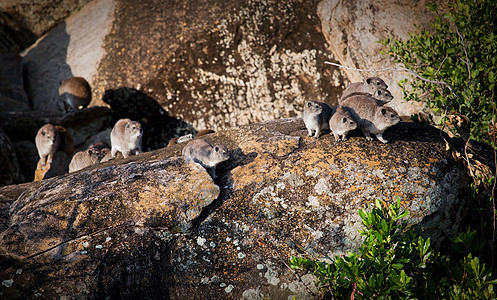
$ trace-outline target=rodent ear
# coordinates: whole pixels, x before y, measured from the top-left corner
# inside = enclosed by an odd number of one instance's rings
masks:
[[[343,117],[342,122],[345,123],[347,122],[347,118],[345,117]]]
[[[93,153],[93,152],[90,148],[88,151],[89,156],[90,155],[94,154]]]
[[[386,115],[387,112],[385,108],[384,107],[381,111],[382,114],[385,115]]]
[[[370,84],[371,82],[371,78],[367,78],[366,81],[367,84]]]
[[[214,147],[215,152],[219,152],[219,147],[217,146]]]

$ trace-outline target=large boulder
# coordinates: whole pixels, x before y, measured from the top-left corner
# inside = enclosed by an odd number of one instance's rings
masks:
[[[88,4],[38,41],[24,56],[28,93],[35,109],[46,108],[52,110],[60,110],[57,100],[57,90],[59,81],[73,75],[85,77],[93,88],[92,105],[103,105],[102,96],[105,91],[123,88],[136,89],[152,97],[173,117],[181,119],[199,129],[217,129],[276,118],[297,116],[304,101],[310,99],[336,103],[339,93],[344,87],[343,73],[324,64],[328,60],[334,61],[328,50],[316,12],[317,1],[262,1],[190,0],[186,1],[130,0],[117,1],[97,0]]]
[[[357,230],[362,226],[357,212],[378,198],[386,204],[394,202],[399,197],[403,207],[410,212],[409,221],[413,229],[431,236],[436,246],[458,231],[467,198],[466,187],[470,180],[462,163],[453,160],[438,129],[412,123],[399,123],[385,133],[388,144],[367,140],[360,133],[353,133],[348,142],[337,142],[328,134],[317,139],[307,137],[303,121],[296,117],[232,128],[204,136],[210,142],[224,144],[230,150],[231,158],[217,167],[218,178],[214,183],[202,167],[179,157],[183,143],[120,160],[114,160],[72,173],[28,185],[0,188],[0,206],[10,205],[9,215],[1,214],[0,252],[1,280],[0,295],[7,298],[56,297],[80,298],[205,299],[284,299],[294,294],[298,299],[312,299],[312,276],[297,279],[285,262],[294,254],[309,253],[317,257],[328,257],[357,249],[363,240]]]
[[[24,90],[24,85],[22,67],[21,59],[18,54],[13,52],[0,50],[0,112],[21,111],[26,111],[30,109],[30,104],[27,96]]]
[[[21,183],[24,182],[24,177],[22,176],[15,150],[13,144],[7,135],[0,126],[0,186],[2,186]]]
[[[381,1],[367,0],[363,1],[347,0],[323,0],[318,4],[317,13],[321,21],[323,34],[335,58],[343,65],[353,69],[344,69],[348,79],[352,82],[358,82],[372,76],[379,76],[385,79],[395,99],[389,104],[402,115],[409,116],[424,109],[419,103],[409,103],[403,101],[403,94],[397,83],[402,80],[411,77],[407,72],[387,71],[374,71],[366,72],[354,70],[354,68],[374,70],[395,69],[402,69],[403,66],[395,64],[389,56],[380,52],[385,49],[379,42],[387,38],[407,40],[410,32],[418,32],[423,29],[430,29],[429,24],[435,19],[436,14],[428,9],[426,5],[433,1],[425,0],[419,1],[415,0],[401,1]],[[443,3],[448,1],[439,1],[439,6],[444,7]]]

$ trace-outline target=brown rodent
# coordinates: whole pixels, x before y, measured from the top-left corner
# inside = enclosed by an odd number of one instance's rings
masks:
[[[393,99],[393,96],[388,89],[385,89],[381,88],[377,90],[372,94],[370,93],[365,93],[359,92],[351,93],[341,97],[338,102],[339,106],[346,98],[357,95],[365,95],[373,97],[377,104],[381,106],[389,102]]]
[[[54,156],[58,149],[60,144],[60,137],[58,132],[55,126],[51,124],[46,124],[40,128],[37,133],[35,140],[36,145],[40,159],[40,164],[44,167],[47,163],[51,164],[53,160]]]
[[[128,119],[121,119],[117,121],[111,132],[111,154],[112,158],[115,158],[118,151],[121,152],[124,158],[141,153],[141,144],[143,131],[139,122]]]
[[[343,92],[338,104],[341,104],[341,100],[346,98],[349,94],[356,93],[366,93],[374,95],[377,90],[381,89],[388,90],[388,85],[384,81],[384,80],[378,77],[371,77],[362,82],[358,82],[350,84]]]
[[[88,150],[82,151],[77,152],[73,157],[69,165],[69,172],[74,172],[84,168],[91,165],[99,163],[101,160],[110,150],[109,148],[89,148]]]
[[[61,81],[59,88],[59,98],[63,101],[66,111],[74,111],[82,108],[86,108],[90,104],[92,95],[91,94],[91,88],[88,82],[84,78],[80,77],[73,77]]]
[[[347,110],[357,123],[358,128],[362,131],[368,140],[372,140],[370,133],[377,135],[376,136],[382,143],[387,143],[387,140],[383,139],[382,134],[388,128],[400,122],[400,118],[396,111],[389,107],[383,106],[379,106],[372,97],[364,95],[355,95],[357,96],[348,97],[341,105]]]
[[[182,155],[188,160],[192,160],[200,164],[209,171],[210,170],[211,175],[214,179],[218,177],[215,173],[215,169],[218,164],[229,159],[230,157],[228,151],[226,147],[222,145],[216,145],[212,146],[210,143],[203,139],[192,139],[182,150]]]
[[[334,106],[331,117],[329,123],[330,128],[335,138],[335,141],[341,141],[339,140],[347,141],[347,133],[357,128],[357,124],[347,111],[341,106]]]
[[[331,116],[332,108],[327,104],[322,102],[314,101],[307,101],[304,106],[303,120],[307,128],[309,137],[313,136],[313,132],[315,132],[314,137],[318,138],[323,130],[329,129],[329,120]]]

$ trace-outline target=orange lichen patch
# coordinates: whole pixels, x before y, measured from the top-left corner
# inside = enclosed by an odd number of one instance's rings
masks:
[[[37,166],[36,171],[35,169],[34,181],[38,181],[44,179],[45,174],[50,170],[50,164],[47,164],[44,166],[41,165],[41,160],[39,160]]]

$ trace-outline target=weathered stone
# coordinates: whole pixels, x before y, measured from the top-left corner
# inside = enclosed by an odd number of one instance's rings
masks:
[[[317,13],[321,21],[323,34],[329,45],[329,49],[340,63],[342,65],[353,68],[366,69],[399,69],[403,66],[396,65],[389,56],[380,52],[386,49],[377,42],[388,38],[405,40],[409,38],[409,32],[419,32],[422,28],[430,29],[429,23],[433,21],[436,15],[426,7],[428,0],[416,1],[380,1],[368,0],[364,1],[344,0],[322,0],[317,7]],[[402,115],[410,116],[411,114],[419,112],[422,108],[420,103],[403,102],[403,94],[397,82],[410,77],[408,73],[387,71],[383,72],[360,72],[355,70],[345,69],[344,71],[351,82],[359,82],[371,76],[379,76],[385,79],[394,98],[389,104]],[[442,8],[445,1],[440,2]],[[333,69],[338,67],[329,67]]]
[[[470,180],[461,162],[454,161],[437,129],[412,123],[400,123],[385,132],[388,144],[368,140],[354,131],[347,142],[335,142],[333,136],[328,134],[318,139],[306,137],[305,126],[300,118],[290,118],[227,129],[205,136],[208,141],[224,144],[230,149],[231,159],[218,166],[216,187],[203,168],[194,163],[186,164],[182,158],[169,158],[181,154],[182,144],[96,165],[77,172],[24,186],[22,194],[11,189],[0,189],[0,204],[11,201],[8,226],[0,235],[0,266],[4,267],[0,277],[13,280],[9,287],[1,286],[0,293],[11,298],[37,295],[43,297],[126,298],[139,295],[143,298],[195,299],[286,298],[293,295],[300,299],[312,299],[312,275],[298,280],[285,265],[290,256],[306,252],[321,258],[356,250],[362,241],[357,230],[362,226],[357,212],[377,199],[388,205],[400,197],[402,207],[410,212],[409,221],[413,230],[425,231],[436,246],[459,229],[461,214],[466,205],[466,187]],[[16,201],[13,195],[21,195]],[[15,273],[22,268],[22,274]]]
[[[21,59],[16,53],[5,51],[0,51],[0,112],[17,111],[26,111],[30,109],[29,101],[24,89],[22,68]]]
[[[19,141],[13,143],[16,155],[18,159],[20,170],[26,182],[33,181],[35,172],[39,158],[37,149],[34,141],[29,141],[23,140],[25,141]]]
[[[34,1],[30,0],[8,0],[0,2],[0,10],[8,14],[24,27],[33,33],[39,36],[43,35],[49,30],[61,22],[71,14],[71,13],[80,9],[91,0],[38,0]]]
[[[55,111],[40,111],[12,112],[0,113],[0,125],[4,128],[6,132],[13,141],[18,141],[27,140],[34,141],[39,128],[48,123],[65,127],[72,136],[76,147],[82,146],[91,137],[110,126],[109,120],[110,110],[105,107],[92,107],[65,114]]]
[[[17,53],[33,44],[36,40],[39,37],[29,30],[25,28],[21,22],[12,17],[9,13],[2,11],[2,3],[0,3],[0,50],[7,50],[12,52]]]
[[[18,160],[12,143],[9,138],[0,126],[0,186],[22,183],[24,179],[20,171]]]
[[[105,35],[110,31],[110,25],[113,19],[114,4],[112,0],[97,0],[87,4],[79,11],[65,20],[40,39],[30,48],[23,53],[23,64],[26,82],[26,90],[34,110],[56,110],[63,111],[62,105],[58,100],[58,89],[61,81],[74,76],[79,76],[85,78],[93,89],[92,79],[104,54],[103,45]]]
[[[122,88],[137,89],[153,98],[173,117],[181,119],[199,129],[216,129],[284,117],[298,116],[305,100],[310,98],[335,104],[343,85],[343,73],[339,70],[332,70],[323,62],[334,58],[329,54],[316,13],[317,1],[265,1],[257,0],[237,1],[215,0],[169,2],[144,0],[98,0],[91,3],[39,40],[24,56],[28,93],[34,108],[59,109],[56,98],[59,81],[74,75],[85,77],[93,88],[93,105],[102,105],[104,91]]]

